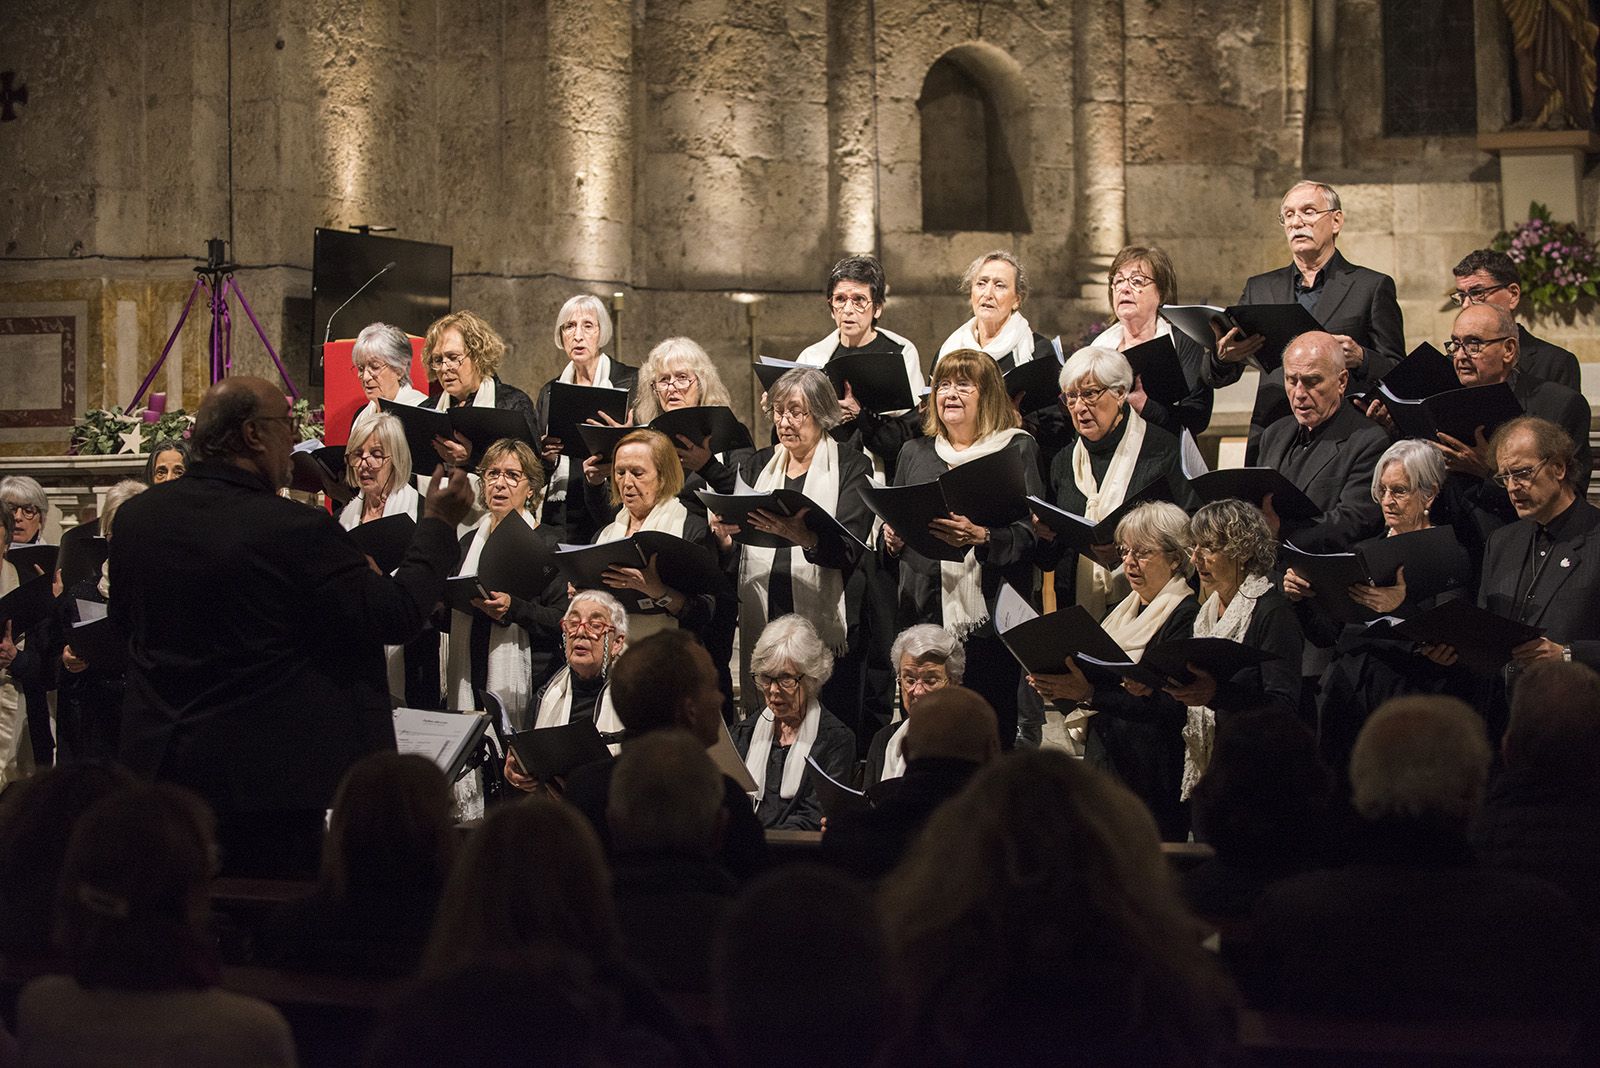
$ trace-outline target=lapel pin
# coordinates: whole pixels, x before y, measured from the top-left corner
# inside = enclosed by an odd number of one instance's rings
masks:
[[[1563,568],[1569,568],[1571,564],[1570,558],[1563,557],[1560,562],[1559,566]]]

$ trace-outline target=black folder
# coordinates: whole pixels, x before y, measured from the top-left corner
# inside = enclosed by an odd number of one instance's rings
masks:
[[[538,453],[538,436],[527,414],[520,411],[470,406],[459,406],[450,409],[448,413],[452,427],[470,442],[471,453],[468,462],[474,466],[478,465],[489,448],[500,439],[522,440]]]
[[[1274,655],[1257,648],[1219,637],[1177,639],[1147,648],[1134,671],[1119,671],[1119,673],[1160,688],[1170,684],[1167,680],[1173,680],[1186,685],[1195,678],[1186,665],[1192,662],[1204,670],[1220,683],[1230,679],[1241,670],[1278,658]]]
[[[308,493],[324,493],[339,506],[351,500],[357,491],[346,482],[345,446],[327,446],[310,440],[292,452],[291,489]]]
[[[1028,674],[1065,674],[1065,665],[1068,658],[1077,658],[1086,675],[1093,679],[1106,676],[1105,663],[1128,663],[1128,656],[1081,605],[1074,606],[1018,623],[999,633],[1000,639]]]
[[[725,405],[693,406],[664,411],[649,423],[650,428],[663,433],[675,447],[681,446],[677,436],[681,435],[698,444],[710,438],[709,451],[713,453],[725,453],[733,450],[753,448],[753,441],[749,431]]]
[[[396,416],[401,423],[411,456],[413,471],[429,475],[442,461],[432,444],[434,437],[451,438],[454,432],[449,414],[430,408],[381,399],[378,403],[382,412]]]
[[[65,540],[56,564],[61,573],[64,589],[70,590],[79,582],[92,578],[97,579],[108,557],[109,541],[102,536],[97,535],[89,538],[73,537]]]
[[[453,576],[445,580],[444,601],[451,609],[468,614],[478,611],[477,607],[472,603],[473,599],[487,599],[491,591],[476,574],[465,576]]]
[[[1491,385],[1457,388],[1416,401],[1397,399],[1385,391],[1382,398],[1402,437],[1435,440],[1439,434],[1448,435],[1469,446],[1476,444],[1476,429],[1481,426],[1487,439],[1501,425],[1523,414],[1523,410],[1508,384],[1502,382]]]
[[[518,761],[529,776],[541,782],[547,782],[567,776],[578,767],[601,760],[611,760],[610,751],[592,719],[581,719],[558,726],[517,732],[511,736],[510,743]]]
[[[0,599],[0,629],[10,622],[12,640],[19,640],[50,614],[54,604],[53,573],[31,577],[21,576],[19,586]]]
[[[1022,396],[1017,406],[1019,412],[1025,415],[1044,409],[1057,407],[1059,403],[1060,386],[1059,381],[1063,363],[1053,358],[1040,359],[1036,358],[1015,366],[1003,374],[1004,386],[1008,397]]]
[[[577,427],[586,457],[599,456],[607,462],[611,461],[617,446],[626,435],[639,429],[636,425],[614,426],[596,423],[584,423]]]
[[[1261,334],[1266,340],[1254,358],[1263,371],[1270,371],[1281,365],[1283,352],[1293,338],[1303,333],[1323,330],[1322,326],[1298,301],[1282,304],[1233,305],[1225,309],[1204,305],[1167,305],[1160,310],[1163,317],[1209,351],[1215,351],[1217,338],[1212,329],[1212,322],[1221,323],[1224,332],[1236,326],[1245,337]]]
[[[1027,500],[1034,514],[1060,538],[1069,543],[1074,550],[1080,553],[1089,553],[1094,545],[1110,544],[1114,541],[1116,528],[1129,513],[1142,504],[1157,501],[1172,502],[1173,495],[1169,479],[1160,476],[1133,493],[1125,495],[1123,503],[1097,523],[1084,517],[1067,511],[1036,496],[1029,496]]]
[[[1207,503],[1228,499],[1240,499],[1259,508],[1268,494],[1273,495],[1273,509],[1279,517],[1291,520],[1310,520],[1320,515],[1321,511],[1305,494],[1277,469],[1261,467],[1223,469],[1206,473],[1191,479],[1191,487]]]
[[[56,569],[59,552],[59,545],[42,543],[30,543],[28,544],[14,544],[6,551],[5,558],[16,567],[20,583],[40,574],[53,575]]]
[[[1367,623],[1376,619],[1378,614],[1350,599],[1346,589],[1351,585],[1392,586],[1400,566],[1406,569],[1408,600],[1426,599],[1452,587],[1464,585],[1469,576],[1453,573],[1453,566],[1463,560],[1451,527],[1430,527],[1419,531],[1364,541],[1351,552],[1328,554],[1310,554],[1287,542],[1279,549],[1279,562],[1311,582],[1318,606],[1332,618],[1342,622]]]
[[[1185,376],[1171,336],[1167,334],[1125,350],[1123,354],[1148,397],[1165,406],[1175,405],[1189,395],[1191,388]]]
[[[765,356],[760,356],[754,366],[754,372],[764,391],[770,391],[778,379],[790,371],[798,369],[812,367],[812,365]]]
[[[1395,636],[1425,644],[1445,644],[1455,648],[1462,664],[1483,674],[1496,672],[1510,661],[1512,649],[1545,634],[1543,629],[1498,615],[1480,607],[1468,599],[1443,602],[1425,612],[1394,625],[1391,631]]]
[[[948,545],[928,533],[930,520],[961,514],[980,526],[1004,526],[1028,514],[1026,481],[1022,456],[1017,450],[1010,447],[953,468],[930,483],[885,488],[868,485],[861,490],[867,507],[891,526],[910,548],[931,559],[961,561],[970,547]]]
[[[1223,333],[1235,325],[1224,307],[1200,304],[1196,305],[1163,305],[1158,313],[1176,329],[1182,332],[1208,351],[1215,352],[1217,337],[1212,324],[1219,324]]]
[[[719,594],[726,590],[727,578],[713,553],[707,547],[664,532],[646,530],[627,538],[583,546],[564,545],[554,556],[555,564],[573,586],[580,589],[604,589],[618,597],[631,613],[656,614],[665,610],[645,601],[637,591],[611,589],[603,580],[604,571],[614,566],[644,568],[651,556],[657,556],[658,573],[664,584],[686,595]]]
[[[864,410],[877,414],[906,410],[916,405],[918,399],[913,396],[903,357],[892,353],[867,352],[849,354],[832,359],[820,370],[829,378],[841,399],[845,392],[845,383],[849,383],[851,394]],[[755,373],[764,390],[769,390],[782,375],[792,370],[811,367],[811,365],[762,356],[754,366]]]
[[[1378,398],[1380,389],[1390,397],[1412,400],[1418,400],[1461,388],[1453,363],[1447,356],[1429,343],[1423,342],[1361,397],[1364,402]]]
[[[76,622],[66,638],[66,643],[77,657],[98,670],[114,672],[125,668],[127,656],[127,637],[109,617]]]
[[[537,598],[556,576],[555,554],[520,517],[512,515],[500,522],[488,536],[479,557],[475,574],[454,577],[446,583],[447,601],[460,611],[472,611],[471,597],[482,597],[482,591],[506,593],[526,601]]]
[[[415,520],[408,514],[396,514],[361,523],[349,531],[351,537],[361,551],[372,559],[385,574],[391,573],[399,567],[409,547],[416,525]]]
[[[710,513],[714,514],[724,523],[739,525],[740,531],[732,537],[736,543],[753,547],[777,549],[793,547],[794,543],[777,535],[755,530],[748,522],[749,513],[759,510],[786,517],[792,516],[804,509],[809,509],[805,519],[806,528],[824,536],[837,536],[867,548],[831,514],[800,492],[786,489],[763,491],[740,485],[732,494],[723,494],[708,490],[695,490],[695,495]]]
[[[582,424],[592,421],[599,422],[598,413],[604,412],[619,424],[628,420],[628,390],[610,387],[581,386],[558,381],[551,383],[541,414],[544,434],[561,440],[564,454],[581,460],[590,455],[578,429]]]
[[[862,812],[873,808],[872,804],[865,792],[855,790],[831,777],[816,761],[814,757],[807,754],[804,777],[815,793],[824,816],[831,820],[851,813]]]

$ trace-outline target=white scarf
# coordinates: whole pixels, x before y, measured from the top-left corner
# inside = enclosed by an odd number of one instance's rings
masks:
[[[570,485],[572,458],[564,454],[558,458],[543,499],[547,502],[565,501]],[[598,358],[591,386],[611,388],[611,360],[603,351]],[[576,366],[569,360],[557,380],[567,384],[574,384],[576,379]]]
[[[748,678],[748,651],[768,621],[769,584],[777,553],[788,552],[794,611],[812,621],[822,639],[837,656],[843,653],[845,645],[844,575],[837,569],[820,567],[807,560],[801,548],[775,549],[743,546],[741,566],[741,659]],[[840,488],[838,444],[824,433],[814,452],[801,491],[824,512],[836,515]],[[785,485],[789,453],[781,445],[774,448],[772,458],[757,476],[754,488],[765,491],[780,489]]]
[[[0,788],[30,776],[34,769],[31,739],[20,691],[12,681],[8,667],[0,669]],[[9,561],[0,560],[0,596],[11,592],[22,583],[14,565]],[[16,644],[21,648],[26,643],[18,637]]]
[[[959,562],[940,561],[942,625],[956,638],[963,641],[989,619],[981,585],[981,568],[976,558],[976,547],[971,547]],[[935,436],[934,443],[935,454],[951,468],[1002,451],[1017,435],[1027,435],[1020,427],[998,431],[978,440],[964,450],[957,450],[944,436]]]
[[[1145,436],[1146,423],[1130,405],[1124,405],[1126,426],[1107,469],[1103,490],[1094,475],[1089,453],[1083,438],[1079,435],[1071,454],[1074,483],[1086,499],[1084,518],[1097,522],[1114,512],[1125,500]],[[1087,554],[1079,554],[1075,580],[1076,602],[1097,618],[1103,616],[1109,603],[1127,593],[1129,586],[1119,567],[1116,571],[1107,570]]]
[[[682,538],[688,514],[687,509],[679,499],[675,497],[657,503],[647,515],[638,529],[660,531]],[[639,614],[629,611],[629,643],[635,643],[652,634],[677,627],[677,620],[668,613]],[[600,531],[593,544],[626,539],[629,535],[630,514],[622,507],[613,521]]]
[[[1193,628],[1193,637],[1219,637],[1234,641],[1241,641],[1250,623],[1256,601],[1273,585],[1267,577],[1257,575],[1246,578],[1226,609],[1220,611],[1220,598],[1214,591],[1201,606]],[[1185,744],[1185,762],[1181,780],[1180,799],[1187,800],[1209,763],[1215,736],[1215,710],[1204,706],[1190,706],[1187,711],[1187,722],[1182,732]]]
[[[920,363],[920,356],[916,347],[909,339],[878,326],[876,330],[902,347],[902,355],[914,402],[926,388],[926,382]],[[805,348],[796,358],[795,363],[820,368],[825,367],[833,357],[841,341],[840,332],[836,329],[825,338]],[[845,355],[855,351],[847,349]],[[879,414],[900,414],[891,412]]]
[[[904,742],[909,720],[909,715],[904,718],[890,737],[886,746],[883,766],[880,776],[880,782],[902,777],[905,773],[906,763],[903,751]]]
[[[938,355],[939,360],[952,351],[966,349],[980,349],[998,362],[1010,355],[1015,367],[1032,359],[1034,352],[1034,340],[1031,325],[1018,309],[1010,315],[994,338],[986,344],[978,344],[976,316],[970,319],[950,335],[941,346]]]
[[[1090,342],[1090,346],[1110,348],[1117,351],[1122,351],[1121,347],[1125,336],[1125,327],[1120,321],[1114,323]],[[1172,328],[1169,322],[1164,318],[1158,315],[1156,319],[1156,330],[1152,340],[1171,334]]]
[[[1186,580],[1179,574],[1175,574],[1141,611],[1137,593],[1131,593],[1102,620],[1101,627],[1127,654],[1132,661],[1139,662],[1144,651],[1171,614],[1192,592]]]
[[[495,408],[496,395],[495,380],[492,376],[484,376],[469,406],[483,408]],[[442,391],[434,404],[434,411],[447,411],[454,398],[448,393]]]
[[[398,390],[392,402],[418,406],[427,404],[428,398],[426,394],[408,385],[401,385]],[[357,420],[370,416],[380,414],[382,410],[378,401],[374,400],[369,402],[359,415]]]
[[[531,638],[527,631],[515,624],[490,626],[485,682],[485,689],[495,694],[504,709],[508,729],[515,731],[525,729],[527,706],[534,695],[531,656]],[[475,706],[472,685],[471,632],[474,615],[452,609],[446,669],[446,691],[451,711],[472,710]],[[485,514],[476,524],[458,575],[475,574],[493,519],[493,514]],[[534,529],[538,526],[537,516],[528,511],[519,511],[514,515]]]
[[[786,757],[779,792],[784,801],[791,799],[798,793],[803,777],[808,757],[819,730],[821,710],[818,700],[812,697],[808,703],[795,740]],[[753,798],[754,807],[759,808],[766,788],[768,762],[773,741],[775,720],[770,710],[764,707],[760,712],[745,760],[746,766],[757,785]]]
[[[533,730],[566,725],[571,719],[571,688],[572,674],[570,666],[563,666],[544,688],[540,697]],[[600,691],[594,711],[595,728],[602,734],[616,734],[624,729],[616,712],[608,683]],[[614,758],[620,752],[620,743],[609,743],[608,747]]]
[[[384,649],[389,690],[391,696],[404,705],[406,692],[405,685],[405,654],[403,645],[385,645]],[[383,517],[403,514],[415,517],[419,512],[418,504],[421,496],[413,486],[407,484],[391,492],[385,502]],[[345,530],[351,530],[360,525],[363,507],[363,499],[359,493],[341,510],[338,521]]]

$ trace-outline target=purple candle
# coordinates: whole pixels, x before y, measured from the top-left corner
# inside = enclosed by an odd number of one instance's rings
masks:
[[[144,421],[148,423],[155,423],[163,416],[167,394],[157,392],[151,394],[148,405],[143,414]]]

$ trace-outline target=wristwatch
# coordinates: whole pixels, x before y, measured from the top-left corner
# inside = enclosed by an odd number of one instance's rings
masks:
[[[1566,662],[1571,662],[1573,659],[1573,651],[1572,646],[1569,644],[1562,647],[1562,659]]]

